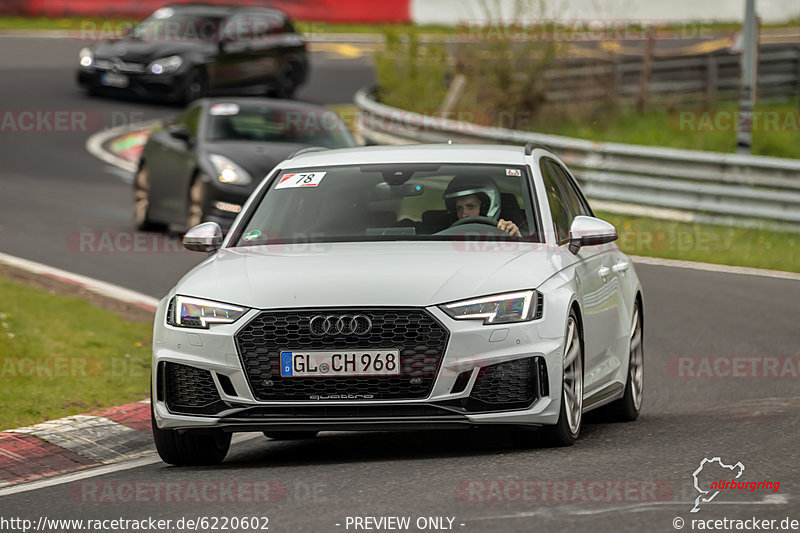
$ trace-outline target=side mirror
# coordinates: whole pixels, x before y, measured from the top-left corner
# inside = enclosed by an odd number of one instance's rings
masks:
[[[173,138],[181,140],[188,143],[191,142],[191,134],[187,127],[181,124],[171,124],[166,127],[168,134]]]
[[[183,244],[185,248],[191,251],[195,251],[211,253],[217,251],[221,246],[223,239],[221,227],[215,222],[206,222],[189,229],[183,237]]]
[[[573,220],[570,231],[569,251],[576,255],[582,246],[593,245],[599,245],[612,242],[618,239],[618,235],[614,226],[607,222],[593,217],[583,216],[578,216]]]

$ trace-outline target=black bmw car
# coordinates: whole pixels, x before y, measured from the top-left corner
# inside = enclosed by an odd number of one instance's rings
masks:
[[[153,131],[143,149],[134,182],[134,217],[137,228],[144,230],[164,229],[171,223],[189,228],[206,221],[218,222],[222,227],[229,227],[256,186],[276,164],[297,151],[307,147],[338,148],[353,147],[357,144],[337,114],[327,108],[285,100],[246,97],[242,98],[203,98],[192,103],[174,120]]]
[[[249,94],[291,99],[296,89],[308,78],[309,64],[305,40],[294,28],[285,13],[276,9],[198,5],[170,5],[156,11],[144,21],[130,29],[123,38],[99,43],[79,50],[78,84],[91,93],[126,92],[141,96],[187,103],[202,96],[217,94]]]

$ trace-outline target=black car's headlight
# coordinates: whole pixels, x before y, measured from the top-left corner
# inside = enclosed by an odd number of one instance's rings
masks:
[[[441,310],[452,318],[462,320],[470,320],[483,319],[484,324],[502,324],[528,321],[534,318],[537,312],[538,294],[535,290],[527,290],[518,292],[506,293],[456,302],[439,306]]]
[[[82,48],[79,52],[79,61],[81,66],[85,67],[89,67],[93,65],[94,61],[94,55],[93,51],[89,48]]]
[[[246,313],[248,309],[243,307],[202,299],[184,296],[175,296],[170,303],[170,311],[167,315],[166,320],[169,325],[179,327],[208,329],[210,324],[226,324],[233,323]]]
[[[216,171],[217,179],[223,183],[241,185],[247,185],[251,183],[252,179],[250,175],[238,165],[225,156],[214,154],[208,156],[209,160]]]
[[[156,59],[147,66],[147,70],[155,74],[161,74],[174,72],[179,69],[183,62],[181,57],[177,55]]]

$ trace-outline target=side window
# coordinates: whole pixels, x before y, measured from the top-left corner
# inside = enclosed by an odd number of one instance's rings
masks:
[[[555,178],[545,159],[541,159],[540,167],[547,195],[548,202],[551,212],[556,233],[556,237],[559,243],[569,239],[569,231],[571,223],[573,217],[567,202],[558,186]]]
[[[198,136],[199,122],[202,110],[202,106],[194,106],[182,113],[178,118],[177,122],[187,127],[192,137],[195,138]]]
[[[587,216],[594,216],[584,197],[579,193],[574,181],[564,168],[553,160],[548,160],[548,163],[552,169],[557,181],[565,195],[567,201],[574,216],[582,215]]]

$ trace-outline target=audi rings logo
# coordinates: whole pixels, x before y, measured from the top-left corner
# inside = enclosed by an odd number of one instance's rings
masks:
[[[364,315],[329,315],[328,316],[318,315],[312,317],[309,323],[309,328],[312,335],[320,336],[327,335],[364,335],[370,332],[372,328],[372,322],[370,318]]]

